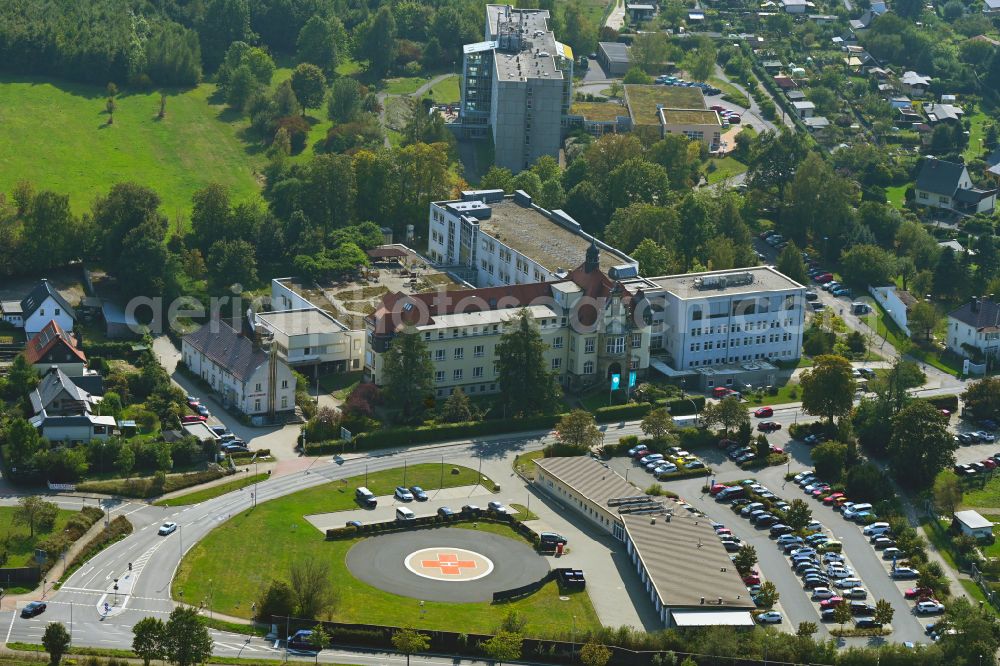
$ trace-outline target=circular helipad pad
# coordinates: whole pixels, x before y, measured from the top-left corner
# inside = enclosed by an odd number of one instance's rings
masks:
[[[411,572],[419,576],[435,580],[453,582],[473,581],[489,575],[494,569],[493,561],[478,553],[468,550],[450,547],[433,547],[419,550],[409,555],[404,561],[405,567]]]
[[[494,592],[515,588],[539,580],[549,571],[549,563],[525,541],[475,529],[441,527],[386,534],[363,539],[350,548],[346,558],[347,567],[355,577],[372,586],[391,593],[421,600],[451,602],[473,602],[490,601]]]

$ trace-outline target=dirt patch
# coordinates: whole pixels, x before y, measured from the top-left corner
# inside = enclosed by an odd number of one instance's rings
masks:
[[[38,283],[43,278],[48,279],[71,306],[77,306],[85,295],[80,267],[69,267],[61,269],[51,270],[37,276],[5,277],[0,281],[0,300],[19,300],[25,297]]]

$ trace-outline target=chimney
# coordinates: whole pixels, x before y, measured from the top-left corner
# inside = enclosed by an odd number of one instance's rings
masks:
[[[980,302],[979,297],[971,297],[971,311],[977,314],[980,310]]]

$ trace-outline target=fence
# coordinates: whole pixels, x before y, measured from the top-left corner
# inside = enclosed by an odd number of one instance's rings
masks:
[[[23,584],[34,586],[41,580],[41,571],[39,567],[11,567],[9,568],[0,568],[0,584],[7,588],[11,587],[12,585]]]
[[[476,515],[461,513],[448,518],[439,515],[425,516],[406,521],[394,520],[362,524],[360,527],[354,526],[326,529],[326,540],[332,540],[355,537],[362,534],[378,534],[436,527],[459,523],[476,522],[490,522],[507,524],[513,530],[533,543],[538,544],[538,535],[518,519],[508,514],[498,513],[491,510],[485,510]]]
[[[1000,597],[989,585],[974,562],[970,566],[970,575],[979,587],[990,604],[996,609],[1000,609]]]
[[[554,579],[556,575],[556,571],[550,570],[540,580],[515,588],[494,592],[492,596],[493,603],[505,602],[515,600],[532,594],[540,589],[549,582]]]

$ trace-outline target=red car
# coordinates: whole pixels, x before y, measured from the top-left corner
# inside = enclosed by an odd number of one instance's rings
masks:
[[[734,440],[724,438],[719,440],[717,444],[718,448],[722,449],[726,449],[733,445],[737,445],[739,443]]]
[[[781,429],[781,424],[773,421],[763,421],[758,424],[757,429],[762,432],[771,432],[776,431]]]
[[[743,578],[743,582],[748,586],[753,585],[757,585],[762,584],[758,574],[751,574]]]
[[[833,275],[829,273],[824,273],[819,275],[818,275],[813,278],[816,283],[824,284],[833,280]]]
[[[721,536],[722,535],[732,535],[732,531],[728,528],[721,528],[717,530],[716,529],[716,534]]]
[[[709,107],[711,111],[721,112],[726,111],[725,107],[724,107],[720,105],[713,105]]]
[[[917,599],[930,598],[933,593],[932,589],[926,587],[908,588],[904,593],[904,597],[907,599]]]
[[[824,504],[832,505],[838,498],[844,497],[843,493],[838,492],[830,495],[826,497],[822,500]]]
[[[843,597],[838,596],[834,596],[820,602],[821,609],[835,608],[844,602]]]
[[[773,416],[773,408],[769,406],[757,408],[754,412],[754,416],[758,418],[765,418]]]
[[[783,454],[784,452],[783,448],[772,445],[769,448],[770,453],[775,454]]]
[[[731,114],[727,117],[727,121],[731,124],[741,124],[741,116],[737,114]]]
[[[200,415],[185,415],[181,417],[181,424],[190,424],[199,423],[207,421],[207,417]]]
[[[982,461],[982,463],[986,468],[991,469],[995,469],[997,466],[997,462],[991,458],[987,458]]]
[[[710,487],[710,495],[715,496],[720,492],[728,487],[724,484],[716,484]]]

